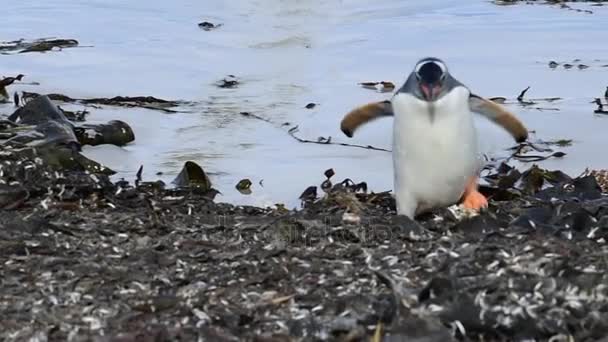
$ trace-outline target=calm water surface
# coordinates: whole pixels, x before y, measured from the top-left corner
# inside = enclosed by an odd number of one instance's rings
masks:
[[[586,168],[608,168],[608,156],[605,152],[608,117],[594,116],[590,100],[603,94],[608,82],[606,31],[608,8],[571,4],[575,8],[594,10],[593,15],[541,5],[496,6],[488,1],[451,1],[353,0],[349,1],[241,0],[224,1],[92,0],[19,1],[6,0],[0,30],[0,41],[54,37],[78,39],[82,47],[47,54],[0,55],[0,75],[27,74],[26,80],[41,85],[18,85],[10,90],[63,93],[75,97],[146,95],[194,102],[182,108],[183,113],[168,114],[142,109],[105,108],[91,109],[90,122],[123,119],[135,129],[136,142],[123,148],[109,146],[85,147],[85,154],[118,171],[117,178],[133,179],[139,165],[144,165],[144,179],[152,180],[160,178],[169,183],[188,159],[199,163],[211,174],[212,182],[223,194],[216,199],[241,204],[270,205],[282,202],[293,208],[302,189],[322,182],[324,169],[334,168],[337,179],[365,180],[373,191],[390,190],[392,183],[391,155],[384,152],[337,146],[298,143],[286,134],[285,122],[300,126],[299,137],[310,139],[331,136],[332,140],[390,148],[392,119],[382,119],[362,128],[352,140],[339,132],[339,120],[350,109],[365,102],[384,99],[391,96],[358,87],[358,82],[386,80],[401,84],[417,60],[430,54],[444,59],[456,77],[482,96],[514,96],[530,85],[529,97],[563,97],[561,101],[543,105],[560,111],[545,111],[509,105],[536,134],[533,139],[574,139],[574,146],[562,149],[567,155],[564,159],[546,161],[541,165],[575,174]],[[513,144],[507,134],[483,119],[477,120],[483,152],[498,157]],[[547,67],[548,61],[571,62],[577,58],[591,67],[584,70]],[[236,89],[220,89],[213,84],[229,74],[237,75],[242,84]],[[253,180],[253,195],[242,195],[233,187],[242,177]],[[207,33],[196,26],[201,20],[224,24],[221,28]],[[268,119],[270,123],[240,116],[244,110]],[[11,105],[0,106],[0,113],[11,114]],[[303,108],[309,101],[320,104],[312,110]]]

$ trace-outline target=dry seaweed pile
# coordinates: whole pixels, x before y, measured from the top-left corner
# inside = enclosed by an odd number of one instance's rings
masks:
[[[0,155],[0,203],[4,209],[0,218],[0,340],[13,341],[194,341],[369,341],[372,336],[384,341],[508,340],[531,338],[564,342],[573,336],[577,341],[596,340],[608,336],[608,251],[605,245],[608,234],[608,203],[593,175],[576,178],[534,167],[523,173],[502,163],[486,176],[488,183],[482,190],[494,199],[488,211],[471,218],[449,208],[421,217],[419,223],[394,215],[394,203],[389,193],[367,193],[365,184],[346,181],[331,185],[332,172],[327,172],[320,199],[315,188],[308,189],[303,209],[241,207],[213,202],[207,187],[185,186],[166,190],[162,183],[138,182],[135,187],[124,180],[113,185],[104,174],[55,168],[22,154]]]

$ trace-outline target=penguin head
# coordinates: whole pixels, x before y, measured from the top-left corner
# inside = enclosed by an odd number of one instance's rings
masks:
[[[431,102],[437,100],[442,95],[449,91],[448,87],[446,87],[446,81],[449,75],[447,67],[443,61],[434,57],[428,57],[420,60],[416,65],[412,74],[414,75],[417,86],[413,93],[426,101]]]

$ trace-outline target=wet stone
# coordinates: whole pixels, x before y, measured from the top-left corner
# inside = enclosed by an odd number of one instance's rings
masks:
[[[183,166],[182,170],[174,180],[173,183],[179,187],[194,187],[202,189],[203,191],[211,189],[211,183],[208,176],[200,166],[194,162],[188,160]]]
[[[50,121],[56,121],[62,123],[69,123],[69,121],[60,109],[52,102],[48,96],[39,96],[32,100],[27,102],[25,106],[19,108],[7,119],[19,124],[23,124],[34,125]]]
[[[93,146],[105,144],[111,144],[117,146],[123,146],[135,140],[134,132],[128,124],[119,120],[113,120],[105,124],[84,124],[73,129],[79,143],[83,145],[89,145]]]
[[[251,188],[252,183],[251,180],[247,179],[243,179],[239,181],[236,186],[235,186],[238,191],[243,194],[250,194],[252,193]]]

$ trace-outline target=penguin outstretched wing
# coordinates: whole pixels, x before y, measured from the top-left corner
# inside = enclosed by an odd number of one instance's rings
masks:
[[[508,111],[502,106],[492,101],[471,93],[469,100],[470,110],[484,116],[503,128],[512,135],[516,142],[524,142],[528,137],[528,131],[524,124],[512,113]]]
[[[394,115],[391,102],[387,100],[385,101],[369,103],[355,108],[345,115],[341,122],[341,129],[344,134],[349,137],[352,137],[357,128],[366,123],[381,117],[392,116]]]

